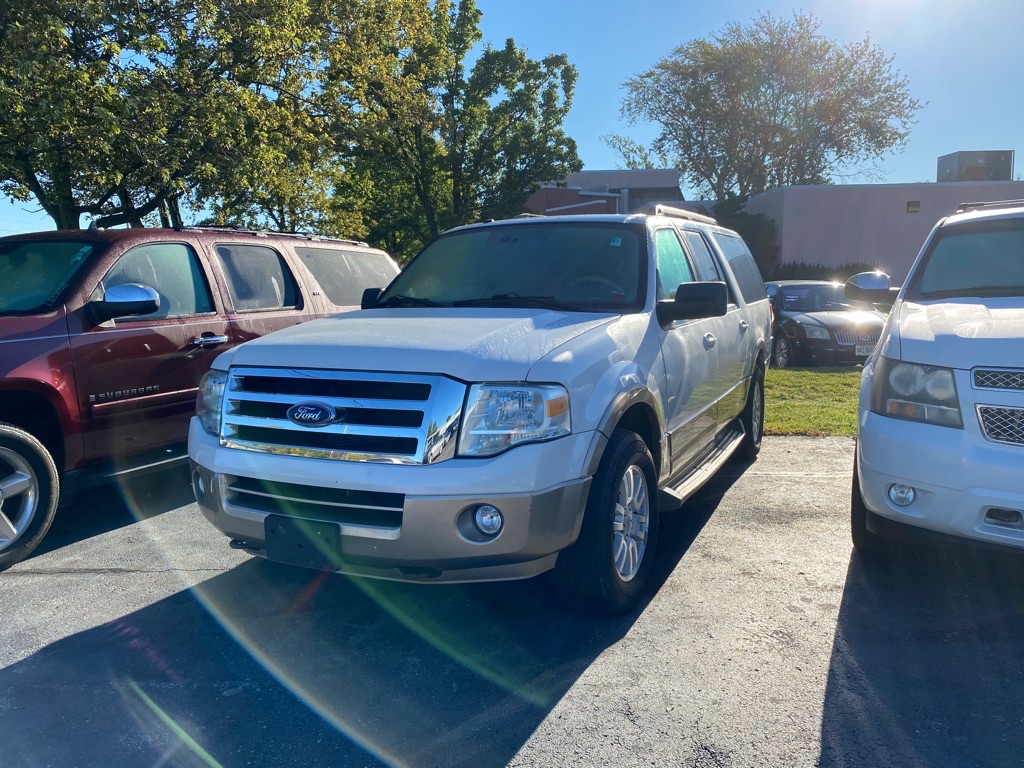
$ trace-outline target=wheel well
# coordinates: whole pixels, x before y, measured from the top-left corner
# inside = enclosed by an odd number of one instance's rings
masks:
[[[59,418],[52,404],[43,396],[32,392],[4,391],[0,400],[0,422],[5,422],[17,427],[33,435],[48,449],[59,471],[64,467],[64,440]]]
[[[622,416],[616,425],[616,429],[627,429],[639,434],[644,440],[650,450],[656,468],[661,468],[661,449],[660,430],[654,413],[650,406],[644,403],[635,403]]]

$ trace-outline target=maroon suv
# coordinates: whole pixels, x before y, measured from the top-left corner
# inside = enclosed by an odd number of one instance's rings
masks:
[[[59,231],[0,237],[0,571],[29,555],[48,530],[60,499],[76,481],[102,479],[184,458],[189,418],[194,414],[198,382],[218,353],[247,340],[313,318],[358,307],[364,289],[385,286],[399,270],[388,254],[362,243],[306,236],[205,228]]]

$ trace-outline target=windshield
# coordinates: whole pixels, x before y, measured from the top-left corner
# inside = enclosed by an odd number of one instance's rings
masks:
[[[851,300],[845,297],[845,290],[842,284],[796,284],[780,287],[781,306],[783,310],[791,312],[836,311],[865,310],[873,309],[870,304]]]
[[[910,300],[924,300],[960,296],[1005,296],[1024,295],[1024,219],[1008,219],[956,225],[942,232],[922,261],[908,290]]]
[[[86,261],[93,250],[93,245],[80,242],[64,240],[0,241],[0,313],[28,313],[48,311],[56,303],[74,275]]]
[[[520,223],[455,231],[435,239],[404,269],[378,300],[378,306],[508,306],[537,307],[583,311],[638,311],[644,303],[645,291],[646,238],[643,226],[571,222],[549,219],[542,222]]]

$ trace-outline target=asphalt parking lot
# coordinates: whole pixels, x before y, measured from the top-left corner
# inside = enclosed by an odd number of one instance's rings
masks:
[[[658,553],[662,586],[638,614],[611,620],[568,613],[554,603],[543,581],[446,587],[369,582],[275,566],[232,550],[192,504],[186,474],[178,470],[84,495],[59,518],[39,553],[0,576],[0,766],[815,766],[998,766],[1024,764],[1024,568],[1020,559],[953,547],[906,550],[892,562],[866,564],[850,550],[847,518],[853,442],[850,438],[767,438],[757,463],[731,466],[667,522]]]

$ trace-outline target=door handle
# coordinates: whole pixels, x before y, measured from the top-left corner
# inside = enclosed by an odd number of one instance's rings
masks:
[[[747,331],[749,327],[748,323],[744,320],[741,320],[739,324],[741,334],[746,332]]]
[[[196,347],[210,347],[229,342],[228,336],[224,335],[204,334],[192,340],[192,345]]]
[[[716,338],[710,333],[706,333],[703,338],[703,344],[705,349],[709,350],[715,346],[717,342]]]

